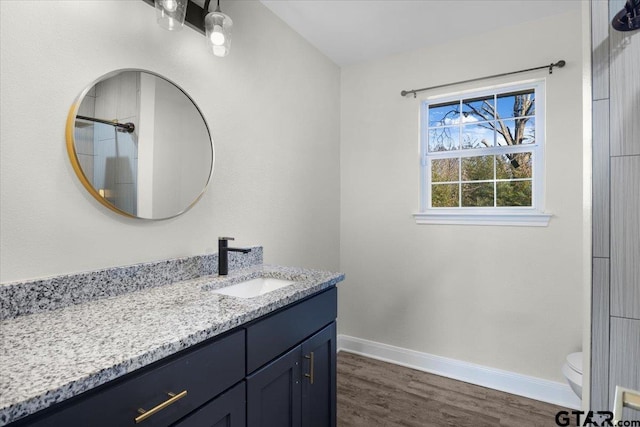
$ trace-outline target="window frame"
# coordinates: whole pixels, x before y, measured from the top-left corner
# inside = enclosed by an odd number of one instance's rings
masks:
[[[533,80],[528,81],[496,85],[484,88],[428,97],[420,99],[420,211],[413,216],[418,224],[457,224],[547,226],[551,215],[544,212],[544,177],[545,115],[546,109],[544,80]],[[470,148],[439,152],[428,152],[429,124],[429,105],[450,102],[520,91],[534,89],[535,103],[534,125],[535,133],[535,143],[516,146],[496,146],[481,148]],[[503,154],[507,152],[531,152],[533,158],[531,183],[532,187],[532,205],[525,207],[514,206],[466,207],[431,207],[432,184],[431,179],[431,160],[441,158],[460,158]],[[499,182],[494,167],[494,178],[488,182]],[[459,185],[464,181],[456,181]]]

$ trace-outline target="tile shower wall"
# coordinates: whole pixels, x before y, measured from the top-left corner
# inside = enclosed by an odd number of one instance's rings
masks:
[[[640,389],[640,282],[640,122],[640,83],[637,78],[640,61],[640,32],[618,32],[609,25],[614,14],[625,6],[624,0],[591,1],[592,20],[593,136],[593,257],[591,409],[601,410],[613,407],[615,385]],[[627,412],[624,419],[639,419],[640,413]]]
[[[137,211],[136,193],[137,183],[137,132],[129,133],[119,132],[112,126],[96,123],[93,127],[93,183],[95,188],[103,190],[106,198],[117,207],[135,215]],[[121,123],[132,122],[137,128],[139,123],[140,76],[138,72],[131,71],[122,73],[95,85],[95,97],[88,96],[82,104],[94,102],[94,117],[109,120],[116,120]],[[92,108],[87,106],[87,111]]]
[[[77,121],[75,131],[75,143],[77,156],[82,169],[90,180],[94,180],[94,125],[83,121]],[[94,117],[95,113],[95,86],[86,95],[78,110],[78,114],[90,117]]]

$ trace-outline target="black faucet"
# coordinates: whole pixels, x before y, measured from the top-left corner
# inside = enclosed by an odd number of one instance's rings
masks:
[[[247,253],[251,251],[251,249],[243,248],[236,248],[228,247],[228,241],[235,239],[232,237],[219,237],[218,242],[218,261],[219,259],[218,267],[218,271],[219,275],[224,276],[228,274],[228,251],[235,252]]]

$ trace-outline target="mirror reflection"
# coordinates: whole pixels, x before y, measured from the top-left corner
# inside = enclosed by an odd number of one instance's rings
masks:
[[[111,73],[86,90],[70,114],[67,132],[69,154],[75,169],[86,188],[104,205],[115,211],[128,216],[149,219],[166,219],[181,214],[195,204],[204,192],[211,176],[214,158],[212,142],[206,122],[194,102],[175,84],[153,73],[137,70],[125,70]]]

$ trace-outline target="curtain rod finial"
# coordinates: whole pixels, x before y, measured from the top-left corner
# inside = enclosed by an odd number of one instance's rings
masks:
[[[401,92],[401,96],[404,97],[409,94],[413,94],[415,100],[416,96],[417,98],[416,92],[417,91],[413,90],[408,91],[404,90],[402,91]]]
[[[561,68],[565,66],[567,61],[561,60],[559,62],[553,63],[549,65],[549,74],[552,74],[553,72],[553,68],[556,67]]]

